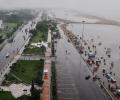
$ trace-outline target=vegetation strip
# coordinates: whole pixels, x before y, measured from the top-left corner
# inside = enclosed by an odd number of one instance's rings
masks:
[[[51,80],[52,84],[51,82],[52,87],[51,85],[52,91],[52,100],[58,100],[57,89],[56,76],[56,69],[55,62],[52,62],[52,76]]]
[[[6,74],[6,78],[3,82],[2,86],[8,86],[14,83],[15,85],[15,83],[18,84],[22,83],[26,85],[27,83],[27,85],[31,85],[31,87],[30,91],[31,95],[24,95],[20,97],[16,98],[12,96],[11,92],[4,91],[0,91],[0,94],[1,100],[7,100],[8,98],[9,95],[9,98],[9,100],[39,100],[41,91],[40,89],[36,89],[35,86],[36,84],[38,87],[42,86],[42,76],[43,72],[44,60],[36,60],[38,61],[34,60],[31,61],[27,60],[29,61],[24,60],[20,60],[12,66],[11,67],[11,71],[7,76]],[[7,95],[8,95],[8,96],[5,96]]]

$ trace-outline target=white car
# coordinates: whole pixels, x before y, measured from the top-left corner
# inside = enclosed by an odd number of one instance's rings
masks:
[[[9,57],[9,53],[7,53],[6,56],[7,59]]]

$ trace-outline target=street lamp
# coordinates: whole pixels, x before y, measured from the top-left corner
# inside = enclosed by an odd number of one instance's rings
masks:
[[[84,32],[84,25],[85,21],[82,21],[83,27],[82,31],[82,35],[81,40],[82,38],[81,42],[80,51],[80,53],[83,53],[83,40],[84,34],[83,36]]]
[[[83,43],[83,39],[84,35],[83,36],[84,32],[84,27],[85,21],[83,19],[82,24],[83,24],[82,35],[82,41]]]

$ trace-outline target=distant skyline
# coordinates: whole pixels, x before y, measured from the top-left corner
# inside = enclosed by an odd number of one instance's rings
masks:
[[[111,18],[120,20],[119,17],[120,19],[119,9],[120,11],[120,0],[0,0],[0,8],[10,9],[13,8],[33,8],[50,7],[67,8],[72,8],[77,10],[80,11],[91,14],[101,16],[108,18]]]

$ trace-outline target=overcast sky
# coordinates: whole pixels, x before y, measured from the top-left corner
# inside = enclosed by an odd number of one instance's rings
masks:
[[[90,13],[95,15],[102,16],[119,19],[120,17],[119,10],[120,12],[120,0],[0,0],[0,8],[10,8],[23,7],[21,8],[26,7],[32,8],[35,7],[57,7],[72,8],[76,9],[80,11]]]

